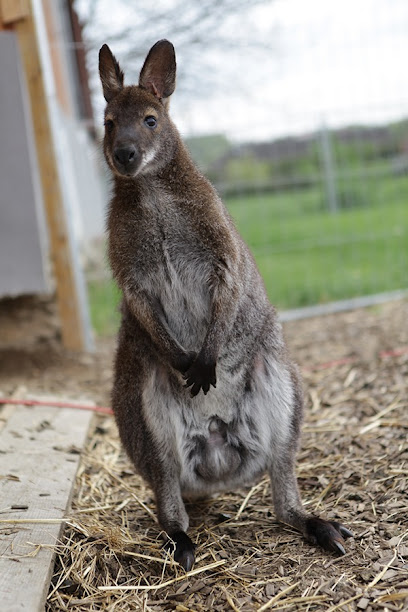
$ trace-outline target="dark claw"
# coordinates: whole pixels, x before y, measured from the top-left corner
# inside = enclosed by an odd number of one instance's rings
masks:
[[[191,389],[191,396],[194,397],[199,393],[200,389],[201,388],[199,383],[194,383]]]
[[[180,531],[170,535],[171,539],[165,543],[165,548],[171,551],[174,547],[174,558],[186,571],[190,571],[193,566],[195,559],[195,545],[186,533],[182,531]]]
[[[193,566],[195,559],[195,557],[194,552],[188,551],[183,551],[179,553],[178,554],[177,548],[174,554],[174,555],[174,557],[175,561],[179,563],[184,569],[187,572],[191,570]]]
[[[313,516],[308,518],[306,524],[306,536],[308,540],[315,544],[319,545],[326,550],[339,553],[345,555],[344,538],[352,537],[353,533],[336,521],[329,521]]]
[[[330,521],[330,522],[337,531],[345,538],[353,537],[353,533],[341,524],[335,521]]]
[[[341,543],[337,540],[333,540],[333,543],[332,543],[334,547],[337,547],[338,551],[342,554],[340,555],[345,555],[346,553],[345,549]]]
[[[341,533],[343,537],[347,539],[347,538],[354,537],[353,533],[342,525],[340,525],[340,533]]]

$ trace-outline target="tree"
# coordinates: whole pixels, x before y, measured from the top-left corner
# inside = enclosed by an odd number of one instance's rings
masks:
[[[254,61],[254,55],[260,50],[270,49],[272,37],[265,30],[265,25],[258,22],[255,8],[266,3],[266,0],[174,0],[114,0],[77,0],[75,7],[84,26],[84,37],[92,56],[90,73],[94,73],[96,52],[104,41],[110,45],[125,69],[127,83],[137,82],[140,67],[149,48],[160,38],[169,38],[175,46],[178,58],[183,58],[178,67],[178,88],[191,95],[204,95],[209,87],[230,87],[231,79],[239,80],[245,70],[243,63],[247,60]]]

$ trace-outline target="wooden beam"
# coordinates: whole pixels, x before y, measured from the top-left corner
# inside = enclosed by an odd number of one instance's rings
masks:
[[[59,14],[55,9],[55,0],[42,0],[44,19],[47,36],[49,42],[50,60],[54,77],[55,87],[58,103],[65,116],[73,116],[73,97],[70,91],[70,80],[68,76],[64,58],[66,51],[65,45],[61,44],[61,25],[56,18]],[[73,51],[70,50],[71,55]]]
[[[42,188],[43,199],[47,222],[50,244],[50,253],[56,285],[56,293],[62,333],[62,340],[65,347],[74,350],[84,350],[89,349],[88,335],[81,305],[81,300],[72,257],[71,246],[55,153],[50,114],[38,42],[38,34],[33,9],[32,0],[27,0],[28,14],[13,25],[17,35],[31,104],[31,115]]]
[[[29,14],[29,4],[28,0],[0,0],[0,7],[1,19],[4,24],[8,25],[13,23],[28,16]]]
[[[0,609],[9,612],[25,611],[30,612],[43,612],[52,574],[55,552],[69,507],[76,473],[79,465],[80,455],[93,413],[66,408],[17,406],[0,433],[1,466],[0,481],[1,512],[0,519]]]
[[[94,117],[89,84],[89,76],[87,68],[85,48],[82,33],[82,26],[79,20],[78,15],[74,7],[74,0],[68,0],[68,7],[72,29],[73,37],[75,43],[75,50],[76,62],[78,69],[78,73],[80,84],[80,98],[84,116],[87,122],[87,128],[94,139],[96,139],[96,132],[94,122]]]

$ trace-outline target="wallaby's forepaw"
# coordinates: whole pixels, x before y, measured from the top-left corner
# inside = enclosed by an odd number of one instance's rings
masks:
[[[312,516],[306,520],[306,536],[308,540],[314,544],[317,544],[326,550],[344,555],[345,553],[345,542],[343,540],[353,536],[352,532],[336,521],[329,521],[316,517]]]
[[[191,387],[191,396],[193,397],[197,395],[201,388],[206,396],[211,386],[216,387],[216,363],[206,363],[198,357],[185,374],[184,377],[186,381],[185,387]]]
[[[177,360],[173,363],[173,367],[184,375],[191,367],[197,357],[197,353],[193,351],[186,351],[183,355],[179,356]]]
[[[184,531],[180,531],[171,535],[171,539],[164,546],[171,551],[174,547],[174,558],[186,571],[190,571],[192,569],[195,559],[195,545],[189,537]]]

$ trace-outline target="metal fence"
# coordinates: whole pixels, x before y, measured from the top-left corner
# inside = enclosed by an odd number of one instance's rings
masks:
[[[383,125],[347,126],[331,130],[324,124],[312,134],[259,143],[248,143],[229,147],[222,156],[205,167],[227,204],[241,232],[251,247],[265,280],[271,299],[281,308],[293,308],[404,289],[408,284],[408,156],[406,148],[408,143],[408,122],[402,120]],[[192,140],[191,147],[200,163],[200,140],[205,152],[205,139]]]

